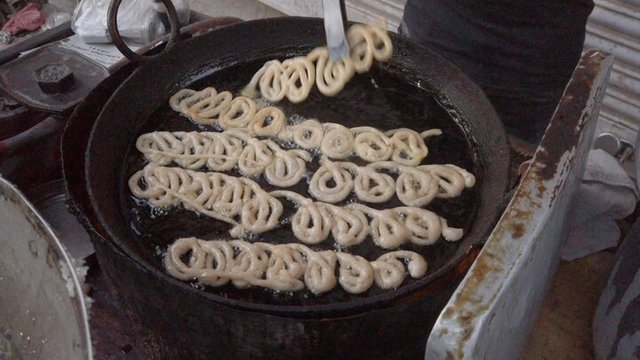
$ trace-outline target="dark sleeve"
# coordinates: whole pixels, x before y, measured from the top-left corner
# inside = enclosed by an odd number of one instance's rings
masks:
[[[403,20],[410,37],[448,57],[484,88],[508,92],[515,90],[529,91],[540,88],[563,86],[570,76],[581,54],[584,41],[586,21],[593,7],[592,0],[558,0],[532,1],[514,0],[509,1],[487,0],[407,0]]]
[[[508,132],[524,140],[535,143],[539,140],[582,53],[587,19],[593,8],[593,0],[502,0],[407,0],[401,29],[406,35],[446,57],[481,87],[488,96]]]

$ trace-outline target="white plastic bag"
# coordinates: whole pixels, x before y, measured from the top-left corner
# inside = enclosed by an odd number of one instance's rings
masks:
[[[141,44],[146,44],[169,31],[162,22],[159,13],[153,0],[123,0],[119,8],[117,21],[119,32],[124,39],[130,41]],[[107,27],[107,16],[110,0],[82,0],[75,10],[71,26],[74,32],[86,43],[107,43],[111,42]],[[188,0],[176,0],[174,3],[179,14],[188,22],[189,6]]]

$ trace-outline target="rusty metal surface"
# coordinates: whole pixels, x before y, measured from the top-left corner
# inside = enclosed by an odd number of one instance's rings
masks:
[[[566,237],[565,214],[584,171],[587,153],[592,141],[596,120],[611,68],[613,58],[595,50],[590,50],[584,54],[571,79],[529,168],[517,189],[514,196],[477,259],[441,314],[429,337],[426,353],[426,359],[508,359],[517,357],[525,344],[548,286],[559,260],[559,250]]]

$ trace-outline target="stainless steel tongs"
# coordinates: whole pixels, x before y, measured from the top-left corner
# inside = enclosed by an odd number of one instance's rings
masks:
[[[348,57],[350,52],[345,33],[347,21],[345,2],[344,0],[323,0],[324,23],[329,57],[331,61],[336,61]]]

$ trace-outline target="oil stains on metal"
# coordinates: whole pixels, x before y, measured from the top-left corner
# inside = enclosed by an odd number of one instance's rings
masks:
[[[545,141],[547,151],[537,154],[538,161],[549,165],[539,173],[541,180],[549,180],[554,177],[556,166],[561,158],[565,150],[577,143],[580,131],[585,121],[586,114],[582,114],[585,105],[589,100],[594,81],[599,74],[597,69],[601,67],[602,63],[606,59],[606,55],[600,51],[590,50],[579,64],[571,79],[553,116],[554,121],[551,122],[546,134],[553,138]],[[576,118],[580,119],[575,126],[567,126],[567,122],[575,122]]]
[[[503,218],[494,230],[493,238],[511,240],[522,238],[528,231],[527,225],[531,223],[534,207],[540,207],[542,199],[548,189],[547,182],[557,177],[568,168],[557,169],[561,163],[580,140],[581,131],[587,122],[590,112],[582,113],[585,108],[590,109],[589,104],[594,93],[592,88],[595,80],[603,74],[599,70],[608,58],[600,52],[591,49],[583,58],[569,83],[540,147],[536,153],[530,167],[512,200],[509,217]],[[487,280],[504,271],[503,257],[500,253],[507,251],[508,243],[504,242],[485,248],[475,263],[459,292],[442,314],[443,318],[454,321],[464,334],[455,340],[455,354],[448,352],[446,357],[465,358],[464,352],[471,335],[475,330],[475,318],[486,313],[494,298],[498,295],[498,291],[481,291],[487,284]],[[596,93],[604,91],[602,85],[596,90]],[[555,196],[557,185],[550,195]]]

